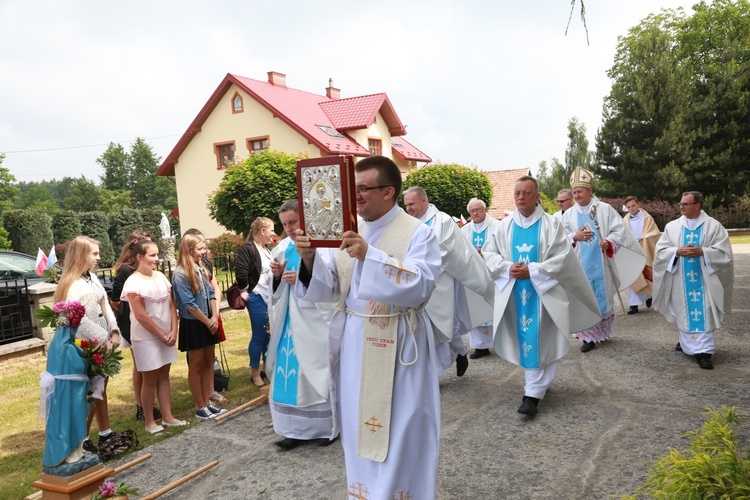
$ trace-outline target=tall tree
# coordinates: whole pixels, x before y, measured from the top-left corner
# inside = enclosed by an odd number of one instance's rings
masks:
[[[87,212],[100,210],[100,204],[101,188],[91,181],[82,176],[74,180],[70,193],[64,200],[65,208],[77,212]]]
[[[607,194],[615,196],[627,193],[646,198],[676,199],[683,190],[700,190],[715,203],[725,204],[742,195],[750,185],[750,171],[746,168],[750,154],[750,16],[750,3],[746,0],[716,0],[710,6],[703,1],[692,8],[696,12],[688,18],[682,10],[665,10],[644,20],[619,41],[614,64],[608,73],[613,83],[610,93],[605,99],[602,125],[597,136],[597,158],[600,164],[599,175],[609,181]]]
[[[560,162],[558,158],[553,157],[549,165],[546,161],[541,161],[538,167],[537,174],[537,178],[539,185],[540,192],[550,199],[555,198],[557,194],[561,189],[569,187],[569,175],[566,174],[565,166]]]
[[[0,214],[5,211],[11,209],[13,206],[14,199],[19,192],[18,187],[14,185],[16,178],[10,173],[9,169],[1,166],[5,158],[5,154],[0,154]]]
[[[440,210],[450,215],[468,217],[466,206],[471,198],[476,197],[485,201],[488,207],[492,204],[493,189],[487,173],[476,169],[456,164],[442,164],[438,163],[428,165],[409,173],[404,180],[404,189],[414,186],[418,186],[425,190],[430,202]]]
[[[132,186],[130,162],[130,158],[121,144],[110,142],[106,150],[96,161],[104,169],[104,173],[101,177],[103,188],[113,191],[118,191],[131,190]]]
[[[565,180],[569,178],[576,166],[579,166],[588,169],[592,168],[595,163],[595,152],[589,150],[589,143],[586,134],[586,125],[578,121],[578,117],[571,117],[568,123],[568,142],[565,154]]]

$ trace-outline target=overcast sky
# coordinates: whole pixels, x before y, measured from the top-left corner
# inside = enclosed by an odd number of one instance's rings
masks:
[[[612,85],[605,73],[612,64],[618,38],[652,12],[682,6],[690,13],[694,0],[586,0],[589,46],[580,18],[578,1],[567,37],[565,31],[570,9],[570,0],[460,0],[338,1],[162,1],[0,0],[0,152],[7,154],[3,165],[21,182],[83,175],[98,182],[102,171],[96,161],[110,142],[122,143],[127,150],[136,137],[144,137],[163,161],[227,72],[264,81],[269,70],[284,73],[289,87],[324,95],[330,77],[344,98],[386,92],[407,130],[406,138],[433,159],[491,170],[532,167],[553,157],[564,158],[567,122],[574,115],[586,125],[591,149],[601,121],[602,100]]]

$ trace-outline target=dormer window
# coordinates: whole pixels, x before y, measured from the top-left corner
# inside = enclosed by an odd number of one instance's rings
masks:
[[[368,139],[368,146],[369,152],[373,155],[381,155],[382,153],[382,143],[380,139]]]
[[[243,100],[240,94],[239,93],[235,93],[232,99],[232,112],[235,113],[240,113],[244,111],[243,104]]]

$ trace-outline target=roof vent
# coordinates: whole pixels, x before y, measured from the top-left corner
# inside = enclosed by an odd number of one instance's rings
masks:
[[[329,85],[326,89],[326,93],[327,97],[331,99],[336,100],[340,99],[340,89],[334,88],[333,86],[333,82],[332,78],[329,78]]]
[[[272,85],[281,87],[286,88],[286,83],[285,81],[286,75],[275,71],[271,71],[267,73],[268,77],[268,83],[272,84]]]

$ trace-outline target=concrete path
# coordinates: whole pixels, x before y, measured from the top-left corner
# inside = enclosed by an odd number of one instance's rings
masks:
[[[685,449],[687,442],[681,436],[702,425],[704,409],[736,404],[743,415],[750,416],[750,344],[745,334],[750,323],[750,245],[736,245],[734,311],[718,334],[713,371],[701,370],[694,359],[674,350],[677,339],[676,329],[650,308],[636,315],[618,315],[616,336],[585,355],[578,348],[581,342],[572,340],[570,353],[561,361],[555,382],[539,407],[539,413],[532,421],[516,413],[523,394],[523,371],[494,355],[471,362],[467,374],[459,380],[452,369],[440,379],[442,406],[442,433],[438,491],[440,499],[605,499],[612,495],[632,494],[648,475],[648,466],[673,447]],[[128,457],[114,466],[149,452],[155,455],[150,460],[118,475],[113,479],[137,485],[145,495],[216,459],[219,465],[161,498],[276,499],[307,499],[348,498],[341,443],[325,448],[310,444],[285,453],[272,444],[278,439],[269,425],[272,419],[267,405],[260,405],[222,423],[206,422]],[[741,430],[745,453],[750,445],[750,430]]]

